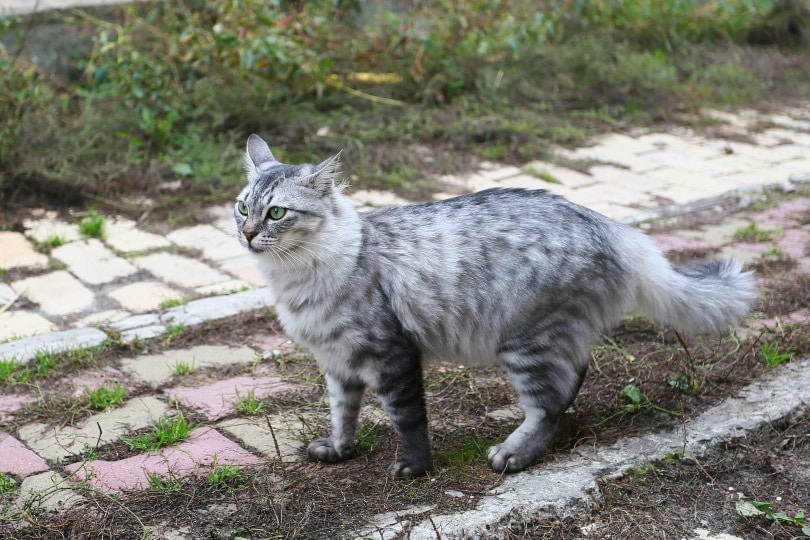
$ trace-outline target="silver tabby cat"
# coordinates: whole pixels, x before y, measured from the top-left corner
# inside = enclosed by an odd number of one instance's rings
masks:
[[[526,419],[505,441],[489,449],[488,462],[496,472],[522,470],[541,456],[560,416],[575,399],[587,369],[590,345],[628,310],[635,309],[686,334],[725,331],[745,316],[756,296],[753,276],[733,261],[704,261],[673,269],[653,242],[640,232],[545,191],[492,189],[438,202],[383,208],[360,214],[340,193],[338,155],[318,165],[288,165],[278,162],[260,136],[251,135],[247,143],[247,184],[236,200],[234,211],[240,242],[256,255],[275,298],[277,311],[287,333],[314,353],[327,377],[332,433],[307,445],[308,455],[319,461],[336,462],[352,456],[363,392],[367,387],[380,399],[402,444],[398,459],[387,470],[395,478],[422,475],[432,466],[421,363],[434,359],[456,360],[468,365],[501,362],[517,392]]]

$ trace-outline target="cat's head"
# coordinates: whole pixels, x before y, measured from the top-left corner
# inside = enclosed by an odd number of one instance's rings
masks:
[[[342,187],[334,184],[339,172],[339,153],[317,165],[287,165],[276,160],[266,142],[255,133],[248,138],[245,165],[247,176],[247,185],[238,196],[234,206],[234,213],[239,241],[253,252],[268,252],[286,259],[295,258],[295,252],[300,251],[310,252],[317,247],[317,233],[330,219],[336,211],[335,201]]]

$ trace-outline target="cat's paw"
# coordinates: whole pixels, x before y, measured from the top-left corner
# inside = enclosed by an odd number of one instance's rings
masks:
[[[495,473],[512,473],[521,471],[531,464],[535,460],[534,456],[519,453],[511,449],[505,444],[499,444],[491,447],[488,452],[488,463]]]
[[[353,455],[354,451],[353,447],[338,447],[336,448],[331,438],[327,437],[314,440],[307,447],[307,454],[313,459],[317,461],[329,463],[336,463],[347,459]]]
[[[425,474],[431,467],[430,461],[422,463],[402,460],[398,460],[391,464],[387,469],[388,475],[394,479],[411,479]]]

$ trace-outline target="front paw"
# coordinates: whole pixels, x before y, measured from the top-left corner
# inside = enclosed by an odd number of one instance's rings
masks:
[[[490,448],[488,454],[488,462],[493,471],[497,473],[511,473],[518,472],[524,469],[534,461],[534,457],[530,455],[523,455],[511,449],[505,444],[500,444]]]
[[[327,437],[314,440],[307,447],[307,453],[314,460],[327,463],[336,463],[347,459],[353,455],[354,451],[354,447],[336,447],[331,438]]]
[[[394,479],[411,479],[425,474],[432,466],[430,460],[424,461],[414,461],[398,460],[391,464],[387,470],[389,476]]]

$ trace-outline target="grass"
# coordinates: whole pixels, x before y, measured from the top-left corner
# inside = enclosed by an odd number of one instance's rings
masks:
[[[177,221],[201,219],[195,213],[201,205],[230,199],[243,183],[239,167],[245,135],[253,131],[267,135],[281,160],[317,162],[343,148],[345,171],[356,187],[392,189],[406,196],[425,196],[431,188],[425,176],[456,172],[469,164],[471,156],[518,163],[547,156],[551,144],[578,144],[596,131],[677,118],[705,106],[752,105],[765,96],[806,96],[810,78],[788,47],[779,52],[746,41],[757,32],[779,40],[774,1],[720,2],[634,0],[627,2],[558,2],[539,5],[528,0],[505,3],[425,1],[404,12],[383,12],[370,28],[359,28],[356,8],[328,2],[284,3],[280,8],[255,0],[240,4],[217,0],[187,5],[168,4],[158,9],[136,5],[118,8],[122,17],[104,20],[88,14],[82,22],[97,34],[96,48],[74,65],[76,76],[57,85],[21,61],[0,52],[0,94],[14,97],[1,103],[0,166],[14,172],[2,178],[4,195],[47,198],[55,186],[62,188],[53,202],[105,205],[118,212],[143,215],[143,197],[155,200],[154,215]],[[103,223],[92,210],[81,226],[88,237],[103,235]],[[158,189],[168,179],[181,179],[183,189],[173,192]],[[22,31],[10,22],[8,32]]]
[[[88,210],[88,215],[80,220],[79,227],[81,234],[89,238],[102,238],[104,233],[105,221],[103,216],[95,209]]]
[[[156,473],[147,473],[147,482],[150,491],[163,494],[174,494],[181,493],[182,489],[182,484],[180,480],[172,475],[165,478]]]
[[[2,360],[0,363],[0,383],[10,384],[25,383],[30,379],[30,369],[14,360]]]
[[[187,375],[193,372],[195,368],[193,362],[189,363],[181,361],[179,361],[174,364],[173,369],[173,374],[176,376],[182,376]]]
[[[168,346],[169,344],[181,335],[185,330],[185,325],[181,324],[176,324],[168,327],[162,338],[162,342],[164,346]]]
[[[17,481],[12,477],[4,473],[0,472],[0,495],[10,492],[16,489]]]
[[[381,435],[380,432],[379,424],[364,421],[358,426],[357,433],[357,449],[363,452],[371,452],[376,449],[379,444]]]
[[[185,440],[189,435],[194,426],[186,417],[181,414],[177,417],[159,420],[154,426],[152,430],[132,438],[122,438],[122,441],[128,445],[130,449],[142,452],[148,452],[157,450],[165,447],[174,445]]]
[[[180,306],[185,304],[185,300],[177,298],[178,299],[166,299],[160,303],[160,309],[168,309]]]
[[[434,458],[437,467],[443,467],[451,469],[459,469],[467,466],[473,463],[486,460],[488,448],[491,444],[478,438],[476,435],[468,435],[455,439],[445,439],[444,446],[440,447],[436,452]]]
[[[57,367],[57,360],[56,355],[51,352],[45,351],[36,351],[33,366],[36,374],[45,377]]]
[[[229,466],[219,466],[210,471],[207,477],[208,484],[217,491],[226,493],[232,491],[237,485],[245,480],[238,466]]]
[[[119,384],[115,384],[110,386],[105,386],[94,389],[86,389],[86,395],[91,407],[96,410],[105,410],[123,401],[126,394],[126,387]]]
[[[762,229],[757,223],[752,221],[747,225],[736,230],[734,234],[734,238],[745,242],[758,243],[769,241],[774,239],[782,234],[782,228],[768,229]]]
[[[790,351],[784,351],[778,341],[764,343],[760,348],[760,352],[766,363],[771,369],[783,363],[792,359],[795,353]]]
[[[256,416],[262,414],[267,408],[267,404],[266,400],[260,399],[255,397],[255,390],[249,390],[245,396],[237,395],[237,398],[235,410],[239,414],[250,416]]]

